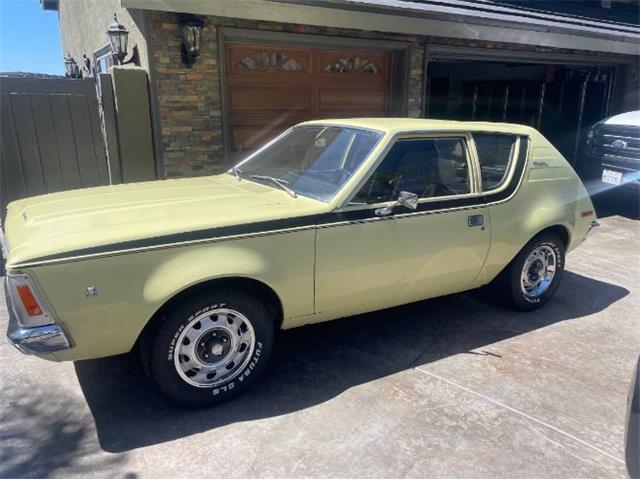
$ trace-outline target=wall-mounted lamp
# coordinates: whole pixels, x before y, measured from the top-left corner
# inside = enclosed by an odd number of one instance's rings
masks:
[[[182,44],[181,48],[183,64],[188,65],[192,65],[195,61],[200,52],[202,32],[204,24],[204,20],[200,17],[193,15],[182,15],[179,20],[182,36]]]
[[[82,78],[82,75],[78,65],[75,60],[71,57],[69,53],[64,57],[65,73],[65,78],[71,78],[75,79]]]
[[[119,23],[116,15],[114,12],[113,21],[109,26],[106,32],[110,43],[112,55],[117,59],[117,64],[122,65],[133,63],[138,66],[140,65],[139,56],[137,45],[133,47],[133,50],[130,58],[125,61],[125,58],[127,54],[128,38],[129,32],[123,25]]]

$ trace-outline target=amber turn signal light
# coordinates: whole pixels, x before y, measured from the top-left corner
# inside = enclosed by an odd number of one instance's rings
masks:
[[[35,316],[42,315],[42,311],[35,297],[30,289],[28,285],[20,285],[16,287],[17,291],[25,310],[29,316]]]

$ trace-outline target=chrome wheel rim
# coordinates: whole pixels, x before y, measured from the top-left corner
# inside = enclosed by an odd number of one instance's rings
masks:
[[[186,382],[194,386],[205,388],[213,387],[231,380],[241,373],[250,361],[255,345],[255,332],[249,320],[242,313],[226,308],[219,308],[210,310],[197,316],[187,324],[176,340],[176,353],[174,357],[175,368],[181,378]]]
[[[557,267],[557,260],[555,251],[551,246],[545,245],[536,247],[527,258],[524,264],[521,275],[521,287],[524,294],[530,297],[539,297],[547,291],[551,284],[556,273]]]

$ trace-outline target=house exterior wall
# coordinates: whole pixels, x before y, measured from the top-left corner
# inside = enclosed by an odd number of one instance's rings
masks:
[[[155,88],[160,137],[159,141],[165,176],[174,177],[211,174],[223,171],[230,166],[225,162],[222,93],[219,50],[219,28],[230,27],[261,31],[284,32],[369,40],[389,40],[408,43],[409,55],[406,113],[411,117],[420,117],[422,113],[424,47],[418,37],[298,25],[224,18],[210,16],[206,18],[202,36],[201,52],[194,65],[187,67],[182,63],[180,50],[181,34],[176,14],[154,11],[149,16],[150,32],[149,42],[152,46],[151,77]]]
[[[595,62],[608,56],[603,53],[593,53],[556,48],[435,37],[406,35],[271,22],[206,16],[200,55],[192,67],[186,67],[182,62],[180,50],[181,36],[177,13],[149,11],[150,73],[155,92],[158,151],[161,163],[159,170],[165,177],[176,177],[211,174],[226,170],[229,166],[225,158],[224,117],[223,99],[224,89],[221,76],[219,34],[221,28],[234,28],[264,32],[283,32],[342,38],[371,40],[373,46],[376,40],[404,42],[409,46],[406,103],[406,114],[411,117],[422,117],[424,101],[425,50],[432,46],[444,46],[460,48],[477,48],[489,52],[506,51],[515,57],[529,53],[592,56]],[[633,93],[637,77],[637,64],[624,68],[620,85],[614,93],[614,104],[621,110],[637,103],[637,94]]]
[[[260,32],[281,32],[370,41],[374,47],[376,41],[402,42],[408,45],[408,63],[406,85],[406,116],[421,117],[424,109],[425,60],[430,47],[441,45],[458,48],[475,48],[490,52],[504,51],[515,58],[529,52],[600,57],[605,59],[609,54],[604,52],[596,53],[530,45],[442,37],[380,32],[212,16],[205,16],[201,53],[194,65],[187,67],[181,62],[181,34],[177,13],[120,7],[123,0],[59,0],[59,17],[64,53],[70,53],[81,68],[84,54],[93,61],[93,53],[107,44],[106,30],[115,11],[119,20],[130,31],[129,51],[137,44],[140,53],[141,67],[148,70],[151,79],[150,92],[154,121],[155,150],[158,174],[163,177],[176,177],[211,174],[225,170],[229,166],[225,156],[225,136],[224,87],[221,73],[220,42],[220,28],[235,28]],[[611,105],[612,113],[639,108],[639,71],[636,63],[618,68]]]
[[[108,40],[106,32],[109,25],[113,20],[113,14],[117,13],[118,21],[129,30],[128,51],[131,52],[134,46],[138,46],[142,68],[148,69],[146,40],[143,34],[143,12],[139,10],[126,9],[120,6],[119,0],[59,0],[58,11],[62,44],[64,55],[69,53],[81,68],[83,64],[83,53],[94,63],[93,53],[108,44]],[[59,62],[63,62],[62,57]]]

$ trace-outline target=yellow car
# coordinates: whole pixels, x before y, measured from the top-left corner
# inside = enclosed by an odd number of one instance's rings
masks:
[[[58,193],[20,200],[9,205],[6,220],[6,298],[10,314],[8,337],[21,351],[56,361],[88,359],[125,353],[137,347],[150,378],[166,396],[181,404],[199,406],[226,400],[246,389],[266,366],[278,330],[325,321],[492,284],[506,304],[522,311],[541,307],[551,298],[561,281],[566,253],[579,245],[598,224],[590,198],[571,166],[542,135],[530,127],[509,124],[378,118],[304,122],[288,130],[222,175],[112,186]]]

